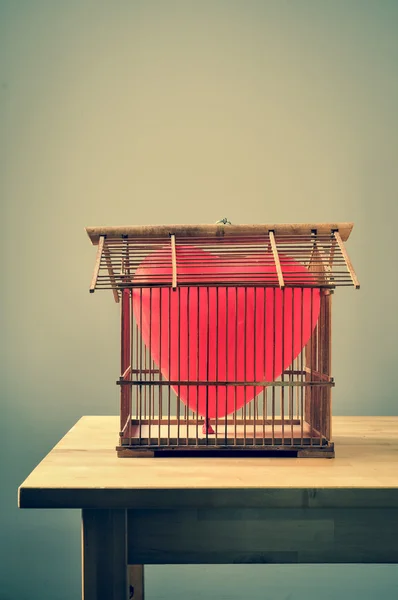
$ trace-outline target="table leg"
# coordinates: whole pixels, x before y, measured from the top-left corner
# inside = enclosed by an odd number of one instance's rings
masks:
[[[144,565],[129,565],[129,576],[130,598],[132,600],[144,600]]]
[[[126,511],[122,509],[82,509],[82,600],[129,600],[128,580],[127,551]]]

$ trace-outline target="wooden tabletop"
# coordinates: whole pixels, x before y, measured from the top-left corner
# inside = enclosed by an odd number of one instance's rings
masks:
[[[24,508],[150,508],[229,507],[305,507],[326,508],[339,507],[398,508],[398,417],[333,417],[333,425],[336,459],[314,459],[246,457],[238,458],[182,458],[117,458],[115,447],[118,442],[118,416],[83,416],[33,471],[19,488],[19,507]]]

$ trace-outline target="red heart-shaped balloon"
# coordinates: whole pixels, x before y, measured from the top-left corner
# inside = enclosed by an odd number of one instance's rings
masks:
[[[168,287],[134,288],[132,294],[133,312],[144,342],[165,379],[172,381],[200,381],[203,385],[172,385],[173,390],[190,409],[206,418],[222,417],[237,410],[263,390],[264,386],[242,386],[210,385],[214,382],[269,382],[277,379],[299,354],[310,338],[318,319],[320,307],[320,290],[316,288],[302,288],[250,287],[250,281],[278,281],[272,254],[265,258],[266,253],[250,257],[250,261],[241,254],[216,256],[195,246],[178,245],[176,251],[179,279],[189,276],[190,286],[180,286],[175,292]],[[134,273],[141,283],[153,283],[159,276],[172,278],[171,262],[164,260],[171,254],[170,247],[153,252],[145,258]],[[301,264],[282,254],[280,260],[284,275],[294,277],[296,281],[311,281],[308,270]],[[196,283],[214,278],[219,285],[235,277],[242,287],[195,286]]]

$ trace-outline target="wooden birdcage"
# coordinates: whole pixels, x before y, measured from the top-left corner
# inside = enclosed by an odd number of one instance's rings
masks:
[[[90,227],[85,230],[98,250],[90,291],[109,289],[120,306],[121,326],[120,417],[118,457],[167,455],[252,454],[309,457],[334,457],[331,422],[331,389],[334,385],[331,369],[331,306],[334,287],[359,285],[344,245],[352,229],[352,223],[323,224],[233,225],[220,223],[215,225],[181,225],[126,227]]]

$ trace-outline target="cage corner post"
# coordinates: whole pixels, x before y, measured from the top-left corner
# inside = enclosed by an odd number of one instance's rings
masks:
[[[131,437],[132,386],[128,383],[132,380],[131,351],[131,311],[132,293],[130,289],[123,289],[122,294],[120,314],[121,326],[121,356],[120,399],[120,444],[123,445],[123,440]]]
[[[330,457],[334,456],[334,446],[331,440],[331,388],[332,384],[330,359],[331,353],[331,291],[330,286],[332,281],[331,265],[325,257],[321,239],[314,230],[311,234],[312,246],[308,269],[319,285],[319,316],[314,330],[304,350],[305,358],[305,410],[304,419],[310,429],[310,441],[311,451],[316,445]],[[314,303],[314,288],[307,288],[311,296],[311,316]]]
[[[333,445],[332,432],[332,394],[333,380],[331,376],[332,372],[332,302],[333,294],[331,290],[324,290],[324,302],[322,318],[323,325],[322,326],[323,335],[322,342],[323,351],[322,356],[321,372],[327,377],[329,385],[325,386],[325,391],[324,395],[325,399],[324,404],[325,408],[324,415],[325,434],[329,442]]]

